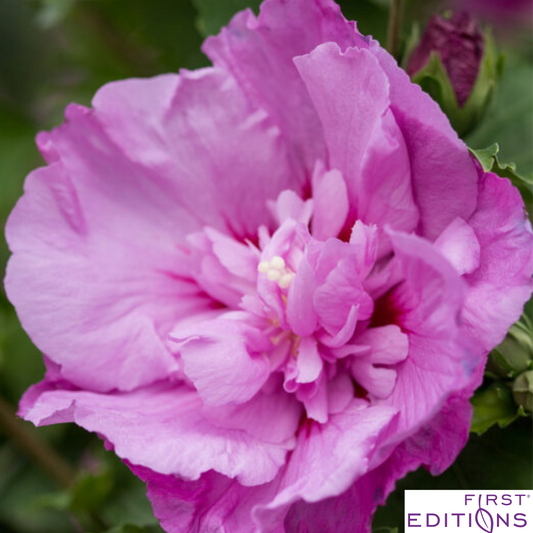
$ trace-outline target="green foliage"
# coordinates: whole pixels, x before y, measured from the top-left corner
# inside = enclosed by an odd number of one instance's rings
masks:
[[[115,527],[107,531],[107,533],[161,533],[162,531],[159,526],[149,526],[141,527],[136,525],[127,524]]]
[[[533,413],[533,370],[529,370],[519,375],[513,382],[513,396],[517,404],[520,405],[520,408]]]
[[[514,161],[517,168],[521,169],[521,173],[531,177],[533,172],[533,66],[530,62],[509,52],[506,57],[505,66],[495,97],[483,121],[476,130],[465,138],[468,145],[474,147],[482,147],[498,143],[502,161]]]
[[[226,0],[222,2],[218,0],[193,0],[199,14],[197,23],[200,33],[205,36],[218,34],[222,26],[226,25],[237,12],[250,7],[257,14],[261,0]]]
[[[511,390],[503,384],[499,383],[495,383],[486,388],[480,388],[474,395],[471,401],[474,411],[471,427],[471,432],[480,435],[484,433],[491,427],[496,424],[501,428],[505,428],[519,417],[525,415],[524,410],[516,405]]]
[[[533,369],[533,326],[528,311],[524,312],[520,320],[512,326],[502,343],[492,351],[490,360],[485,373],[495,378],[515,378],[524,371]]]
[[[521,175],[517,170],[517,166],[514,162],[510,163],[504,163],[500,162],[498,155],[500,148],[498,143],[494,143],[490,146],[483,149],[470,149],[471,153],[476,157],[486,172],[491,171],[502,177],[509,178],[512,182],[520,191],[529,214],[531,215],[533,211],[533,173],[528,176]]]

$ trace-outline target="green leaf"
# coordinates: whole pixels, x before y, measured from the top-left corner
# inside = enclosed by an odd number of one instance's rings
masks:
[[[226,25],[237,12],[245,9],[250,8],[257,12],[262,0],[192,0],[197,9],[199,14],[197,21],[198,30],[204,36],[217,34],[222,27]]]
[[[533,66],[527,61],[518,58],[507,53],[504,71],[492,102],[483,121],[475,131],[467,136],[465,140],[469,146],[483,147],[498,142],[500,150],[500,159],[504,161],[514,161],[523,174],[530,176],[533,172],[533,97]]]
[[[522,408],[530,412],[533,412],[533,369],[528,371],[524,372],[517,377],[513,383],[513,397],[518,405]]]
[[[108,471],[104,471],[99,473],[94,473],[82,472],[78,477],[72,488],[68,490],[55,493],[46,494],[39,502],[41,506],[63,511],[70,511],[77,515],[85,513],[90,513],[94,511],[98,511],[110,495],[113,487],[113,481]]]
[[[520,320],[511,327],[504,340],[491,352],[486,371],[486,375],[493,375],[497,377],[510,378],[514,378],[523,372],[529,369],[533,369],[533,325],[526,309]]]
[[[507,163],[501,162],[498,156],[500,148],[498,143],[494,143],[488,147],[483,149],[475,149],[469,148],[470,152],[476,157],[482,166],[485,172],[493,172],[502,177],[510,179],[514,186],[518,188],[521,193],[525,204],[530,216],[533,214],[533,174],[528,176],[523,175],[518,172],[515,162]]]
[[[501,383],[496,383],[486,388],[478,389],[471,400],[474,410],[470,431],[479,435],[483,434],[491,427],[496,424],[501,428],[506,427],[519,417],[524,415],[523,409],[518,408],[514,400],[510,389]]]
[[[120,526],[114,527],[106,533],[163,533],[163,530],[158,526],[145,526],[143,527],[129,524],[125,524]]]

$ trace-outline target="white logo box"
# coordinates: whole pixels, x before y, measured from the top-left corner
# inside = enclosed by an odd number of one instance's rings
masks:
[[[405,516],[404,523],[405,533],[438,533],[442,532],[451,533],[507,533],[518,532],[529,533],[533,532],[533,491],[529,490],[405,490]]]

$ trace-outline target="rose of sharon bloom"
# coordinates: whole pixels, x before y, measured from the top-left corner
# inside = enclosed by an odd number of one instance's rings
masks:
[[[266,0],[257,19],[249,10],[238,14],[218,36],[207,40],[204,49],[215,66],[197,71],[108,84],[97,93],[91,109],[70,105],[64,125],[37,138],[48,165],[27,177],[25,192],[8,221],[7,236],[12,252],[5,286],[27,332],[46,356],[47,376],[24,395],[19,412],[37,425],[71,421],[99,435],[146,482],[155,513],[168,533],[207,532],[244,533],[367,532],[377,505],[384,503],[396,480],[422,464],[436,475],[448,467],[466,442],[471,414],[468,398],[479,383],[487,352],[500,342],[532,292],[533,236],[519,193],[508,180],[482,172],[435,103],[413,83],[376,41],[361,35],[330,0]]]

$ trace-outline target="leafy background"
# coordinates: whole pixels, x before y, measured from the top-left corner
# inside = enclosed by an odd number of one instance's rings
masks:
[[[136,76],[149,76],[185,68],[197,68],[208,64],[199,49],[204,36],[217,32],[237,10],[247,7],[257,10],[258,0],[0,0],[0,220],[3,224],[22,190],[24,179],[28,172],[43,163],[33,141],[37,132],[60,124],[64,107],[72,101],[87,105],[95,91],[107,81]],[[42,377],[44,370],[40,354],[24,333],[4,293],[0,291],[0,407],[5,416],[0,416],[0,532],[5,533],[62,533],[110,531],[114,533],[153,533],[161,531],[153,516],[142,485],[112,454],[105,451],[99,439],[69,424],[37,430],[4,414],[13,410],[25,389]],[[450,470],[435,479],[421,469],[401,481],[385,507],[379,510],[375,520],[376,532],[403,527],[403,488],[425,488],[532,489],[532,425],[530,417],[517,416],[517,407],[508,389],[509,377],[494,381],[492,373],[477,398],[478,433],[472,435],[468,445]],[[501,161],[514,161],[523,175],[533,174],[533,82],[531,27],[519,29],[515,26],[496,28],[497,43],[506,55],[506,65],[500,87],[485,119],[466,140],[473,149],[499,142]],[[341,0],[344,15],[359,22],[359,28],[385,43],[388,0]],[[449,8],[450,2],[409,1],[406,9],[404,36],[408,35],[413,21],[423,25],[430,12]],[[0,242],[0,271],[2,278],[9,252],[3,238]]]

